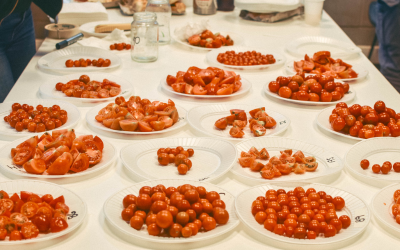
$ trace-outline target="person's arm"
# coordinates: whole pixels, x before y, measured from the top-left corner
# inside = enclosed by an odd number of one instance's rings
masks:
[[[55,19],[55,18],[61,10],[63,2],[63,0],[33,0],[34,3],[48,15],[52,18]]]
[[[9,1],[0,1],[0,25],[5,17],[6,17],[10,14],[11,14],[13,10],[14,10],[18,3],[18,0],[11,0]]]

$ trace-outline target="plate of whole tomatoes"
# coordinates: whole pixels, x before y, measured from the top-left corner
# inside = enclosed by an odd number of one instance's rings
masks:
[[[0,135],[7,137],[20,137],[33,136],[46,131],[50,131],[56,129],[67,129],[76,126],[80,119],[81,115],[79,110],[77,107],[70,103],[58,100],[43,99],[35,100],[26,99],[19,102],[11,103],[0,103],[0,110],[1,118],[0,127]]]
[[[342,160],[337,155],[318,146],[310,144],[300,141],[288,138],[274,137],[259,137],[261,138],[250,139],[236,144],[238,159],[233,166],[231,171],[237,175],[252,181],[265,182],[277,182],[300,181],[308,180],[335,174],[342,170],[343,166]],[[271,168],[275,172],[273,176],[268,176],[268,171]],[[278,169],[279,173],[275,170]]]
[[[13,181],[6,181],[0,182],[0,188],[2,195],[0,206],[6,210],[10,208],[15,209],[20,207],[20,211],[12,211],[10,217],[2,216],[2,223],[8,224],[7,228],[10,232],[6,238],[4,232],[9,233],[4,228],[0,229],[0,236],[4,238],[0,241],[0,245],[13,245],[40,242],[56,238],[71,232],[81,225],[86,215],[87,211],[85,202],[75,193],[61,186],[47,182],[26,180],[15,180]],[[38,218],[48,213],[53,215],[46,218]],[[15,226],[20,226],[20,230],[10,230],[17,227]],[[53,214],[50,209],[55,209]],[[48,223],[50,219],[50,228]]]
[[[121,159],[125,167],[136,175],[146,179],[176,178],[189,180],[210,181],[228,172],[234,163],[236,156],[236,151],[235,147],[232,143],[220,139],[210,138],[168,138],[164,139],[147,140],[138,144],[128,145],[121,149]],[[190,169],[186,170],[181,164],[187,165]]]
[[[96,73],[87,75],[78,73],[58,77],[49,80],[40,86],[39,90],[41,95],[45,98],[54,99],[77,103],[97,103],[109,101],[113,101],[116,97],[121,96],[127,97],[131,94],[134,88],[132,86],[128,81],[123,78],[111,74],[103,73]]]
[[[274,81],[267,83],[264,88],[264,92],[268,95],[275,98],[286,101],[298,104],[318,106],[322,106],[336,104],[340,102],[348,102],[354,99],[356,93],[353,88],[351,90],[348,83],[341,83],[330,76],[310,75],[304,77],[299,75],[295,75],[293,76],[280,76]]]
[[[201,69],[197,67],[190,67],[186,72],[180,71],[174,76],[172,75],[168,75],[165,80],[161,80],[160,84],[163,89],[173,94],[197,98],[223,98],[245,94],[251,89],[252,83],[238,75],[232,71],[227,71],[214,67],[209,67],[206,69]]]
[[[5,172],[23,177],[51,179],[58,178],[68,178],[88,175],[101,170],[109,166],[114,160],[116,156],[116,152],[114,146],[110,143],[90,134],[75,133],[73,129],[68,130],[57,130],[37,136],[18,139],[4,146],[0,151],[0,165]]]
[[[343,190],[329,186],[315,183],[311,184],[292,182],[290,184],[266,185],[255,186],[244,191],[238,195],[235,201],[235,206],[237,214],[242,222],[256,233],[273,240],[290,244],[315,245],[331,244],[350,239],[359,235],[365,230],[370,221],[370,212],[367,204],[363,200],[356,196]]]
[[[111,196],[104,204],[103,210],[106,218],[110,223],[114,227],[120,232],[130,237],[152,242],[165,243],[182,243],[195,242],[207,240],[229,232],[235,228],[239,223],[234,210],[234,203],[235,197],[227,191],[215,185],[205,182],[192,181],[188,180],[167,179],[163,180],[156,180],[141,182],[120,191]],[[168,197],[170,204],[168,208],[165,201]],[[196,202],[201,197],[203,204]],[[183,200],[178,205],[178,200]],[[181,208],[179,213],[177,206]],[[132,209],[137,210],[134,214]],[[154,212],[145,213],[150,210]]]

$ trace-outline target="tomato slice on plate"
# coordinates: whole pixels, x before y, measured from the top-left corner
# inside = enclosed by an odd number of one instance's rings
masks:
[[[27,162],[23,165],[23,169],[24,168],[26,172],[33,174],[42,174],[46,169],[46,162],[42,159],[38,158],[40,159],[32,159]]]
[[[21,227],[24,223],[29,221],[29,218],[26,216],[20,213],[17,212],[12,214],[11,215],[10,217],[11,221],[15,222],[18,227]]]
[[[28,199],[33,193],[31,192],[25,191],[21,191],[20,194],[21,194],[20,196],[22,201],[26,202]]]
[[[21,208],[21,214],[25,215],[26,217],[31,218],[36,215],[37,210],[38,212],[39,207],[37,203],[33,202],[26,202]]]
[[[76,159],[74,161],[71,167],[70,168],[71,171],[76,172],[80,172],[85,170],[88,169],[89,165],[89,158],[86,153],[80,153]]]
[[[22,165],[26,162],[33,157],[34,152],[34,148],[30,147],[22,147],[24,148],[19,148],[18,151],[13,158],[13,162],[17,165]]]
[[[62,175],[66,174],[69,170],[73,162],[73,158],[71,154],[69,152],[65,152],[55,160],[47,170],[47,173],[51,175]]]
[[[54,208],[55,208],[55,207],[58,202],[65,203],[65,199],[63,195],[61,196],[60,196],[55,199],[52,199],[54,200],[50,202],[49,205]]]
[[[88,149],[86,152],[87,155],[89,160],[89,164],[92,165],[99,163],[102,157],[102,154],[100,150],[98,150]]]
[[[10,199],[1,199],[0,202],[0,215],[4,215],[8,212],[11,212],[14,206],[14,202]]]

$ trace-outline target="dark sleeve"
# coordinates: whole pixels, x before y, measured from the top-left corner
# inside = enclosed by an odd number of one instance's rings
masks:
[[[34,3],[40,8],[48,15],[54,19],[58,14],[61,10],[63,2],[63,0],[33,0]]]
[[[9,15],[16,5],[17,4],[17,0],[7,1],[0,0],[0,23],[1,25],[1,21],[8,15]]]

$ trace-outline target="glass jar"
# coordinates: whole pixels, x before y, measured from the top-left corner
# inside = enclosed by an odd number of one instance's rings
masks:
[[[132,60],[139,62],[152,62],[158,60],[158,28],[157,17],[155,13],[147,12],[136,12],[133,17],[133,21],[131,25],[131,38],[132,36],[131,56]]]
[[[145,11],[148,12],[152,12],[156,13],[157,17],[157,22],[159,26],[159,44],[167,44],[169,43],[171,39],[170,34],[170,19],[172,14],[171,10],[171,6],[169,2],[169,0],[148,0],[148,2]]]

